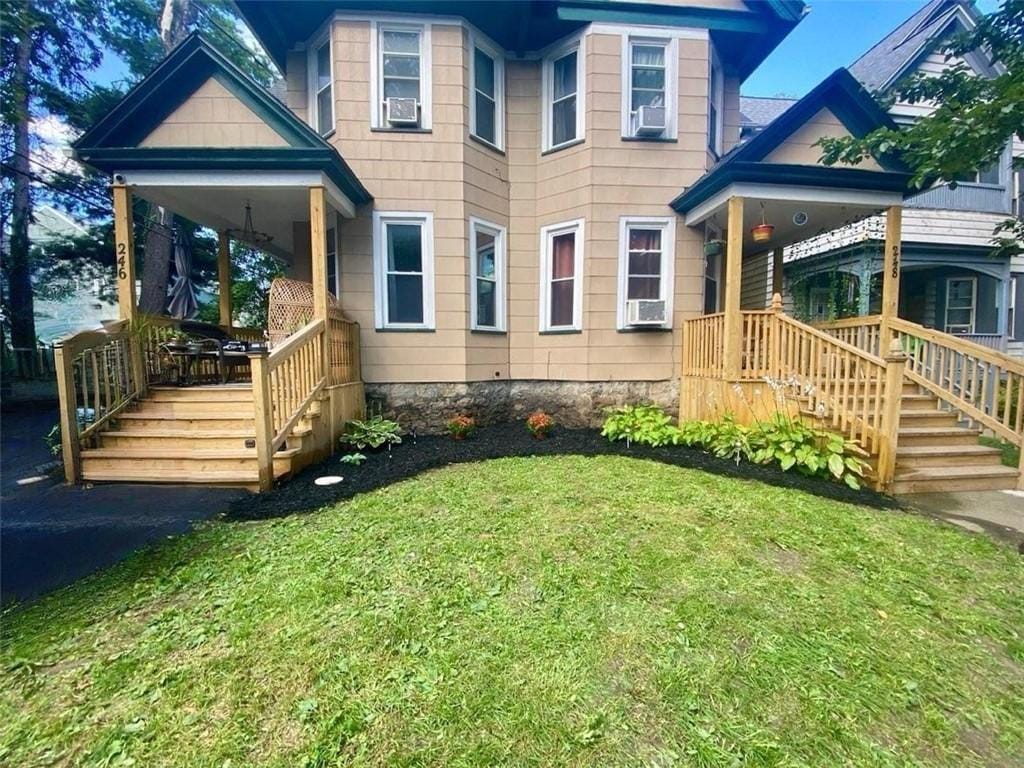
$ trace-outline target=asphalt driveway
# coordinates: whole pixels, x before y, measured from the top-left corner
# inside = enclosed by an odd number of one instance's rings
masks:
[[[0,415],[0,598],[4,602],[32,599],[120,560],[132,552],[163,537],[183,533],[195,523],[224,511],[231,500],[247,493],[243,490],[186,486],[128,485],[66,486],[42,438],[57,420],[56,407],[27,405]]]

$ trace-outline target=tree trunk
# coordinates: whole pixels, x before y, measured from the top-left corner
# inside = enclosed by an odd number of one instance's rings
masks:
[[[168,299],[167,291],[173,250],[172,244],[173,232],[172,228],[174,213],[163,206],[151,206],[152,223],[146,237],[142,270],[142,282],[139,308],[145,314],[161,314],[165,312]],[[160,36],[167,54],[187,36],[196,11],[190,0],[165,0],[160,20]]]
[[[5,260],[8,284],[11,339],[12,347],[33,349],[36,345],[28,230],[32,214],[29,155],[30,151],[29,132],[30,113],[29,72],[34,43],[30,30],[25,30],[17,44],[12,87],[16,117],[14,129],[13,185],[12,216],[9,257]]]

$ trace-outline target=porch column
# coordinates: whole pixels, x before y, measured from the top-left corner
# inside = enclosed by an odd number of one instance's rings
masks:
[[[732,197],[728,200],[727,217],[726,273],[724,287],[724,340],[723,349],[724,375],[727,380],[735,380],[740,377],[741,367],[742,333],[741,296],[744,198]]]
[[[898,317],[900,274],[901,267],[902,207],[897,205],[887,209],[886,214],[885,249],[884,253],[882,297],[880,328],[880,350],[888,350],[891,337],[890,321]]]
[[[219,324],[223,327],[228,329],[232,328],[232,312],[230,266],[230,237],[227,231],[218,232],[218,274],[219,296]]]
[[[137,313],[134,241],[132,215],[132,194],[124,184],[114,184],[112,188],[114,220],[116,270],[118,298],[119,319],[133,321]]]
[[[314,319],[327,319],[328,295],[325,249],[326,227],[326,215],[325,192],[323,186],[312,186],[309,191],[310,219],[310,237],[311,278],[313,287],[314,310],[313,315]]]
[[[772,256],[773,271],[772,272],[772,288],[771,292],[773,297],[777,294],[781,296],[783,292],[784,282],[784,267],[783,260],[784,250],[781,246],[773,249]]]

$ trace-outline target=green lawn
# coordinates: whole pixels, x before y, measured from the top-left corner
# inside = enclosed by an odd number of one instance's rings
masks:
[[[776,488],[628,458],[558,457],[455,466],[304,516],[263,523],[212,523],[4,618],[0,694],[0,764],[13,766],[437,766],[1011,766],[1024,762],[1024,557],[987,539],[904,513],[871,510]]]

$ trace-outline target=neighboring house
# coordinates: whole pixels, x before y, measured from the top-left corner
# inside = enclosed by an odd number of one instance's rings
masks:
[[[1013,174],[1012,159],[1014,148],[1008,145],[1000,161],[954,184],[940,185],[907,198],[903,221],[902,276],[899,316],[937,330],[963,336],[993,348],[1024,354],[1024,314],[1013,311],[1024,304],[1024,260],[995,259],[991,256],[993,231],[997,224],[1020,211],[1020,173]],[[878,216],[829,232],[814,232],[812,238],[787,248],[785,268],[787,306],[808,319],[820,321],[843,316],[877,314],[880,306],[883,224]],[[901,79],[915,72],[936,74],[961,60],[946,61],[943,46],[950,36],[972,27],[979,15],[971,0],[932,0],[857,60],[849,70],[867,90],[886,98]],[[741,97],[741,113],[749,119],[745,131],[753,135],[778,116],[780,100]],[[928,113],[927,105],[896,102],[888,110],[895,122],[906,124]],[[985,56],[969,55],[963,62],[982,78],[995,72]]]

